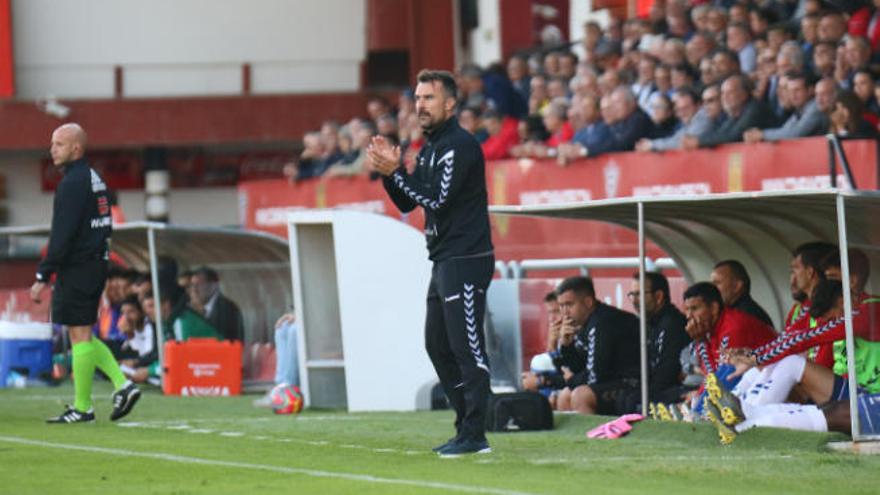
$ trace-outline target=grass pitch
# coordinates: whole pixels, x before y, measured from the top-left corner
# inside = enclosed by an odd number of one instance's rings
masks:
[[[22,390],[0,389],[0,494],[244,494],[255,493],[338,494],[482,493],[495,494],[690,494],[879,493],[880,458],[826,452],[825,442],[843,436],[762,429],[743,433],[731,447],[721,447],[711,425],[646,421],[636,424],[629,436],[619,440],[589,440],[583,433],[608,418],[558,415],[554,432],[489,434],[494,453],[457,459],[439,459],[429,448],[451,436],[451,412],[395,413],[348,413],[329,411],[307,411],[297,416],[275,416],[268,410],[251,407],[252,396],[225,398],[167,398],[154,391],[147,391],[132,414],[116,425],[108,420],[110,385],[97,382],[94,395],[98,422],[88,425],[45,425],[43,418],[58,413],[73,394],[71,386]]]

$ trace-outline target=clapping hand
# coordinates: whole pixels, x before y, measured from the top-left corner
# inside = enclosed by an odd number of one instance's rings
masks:
[[[400,167],[401,149],[397,146],[393,146],[382,136],[374,136],[367,148],[367,163],[370,169],[384,176],[389,176]]]

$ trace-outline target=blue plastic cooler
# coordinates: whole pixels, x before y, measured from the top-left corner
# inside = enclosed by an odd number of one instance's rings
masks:
[[[5,321],[0,321],[0,388],[6,387],[8,375],[13,370],[26,373],[29,378],[35,378],[44,372],[51,371],[52,365],[52,330],[49,323],[20,323]]]

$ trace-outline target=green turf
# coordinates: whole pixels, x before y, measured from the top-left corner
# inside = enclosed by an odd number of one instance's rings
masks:
[[[615,441],[586,439],[583,432],[606,419],[558,415],[554,432],[489,434],[494,453],[459,459],[438,459],[429,448],[450,436],[452,415],[448,412],[351,414],[310,410],[298,416],[276,416],[250,405],[255,396],[228,398],[175,398],[148,391],[132,414],[118,425],[108,421],[110,385],[96,384],[95,401],[99,421],[90,425],[44,425],[42,418],[59,413],[73,388],[14,390],[0,389],[0,494],[249,494],[290,493],[305,494],[502,493],[581,494],[654,493],[689,494],[877,493],[880,458],[825,452],[825,441],[840,436],[764,429],[746,432],[730,447],[721,447],[711,426],[647,421],[637,424],[629,437]],[[88,447],[90,451],[69,450],[76,446]]]

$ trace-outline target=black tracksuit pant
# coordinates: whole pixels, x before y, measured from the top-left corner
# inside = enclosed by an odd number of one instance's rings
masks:
[[[490,376],[483,324],[486,305],[486,293],[494,273],[494,256],[490,254],[484,256],[452,259],[435,262],[432,269],[432,275],[428,290],[425,334],[427,351],[447,397],[456,413],[455,425],[458,437],[482,440],[485,436],[485,412],[490,389]]]

